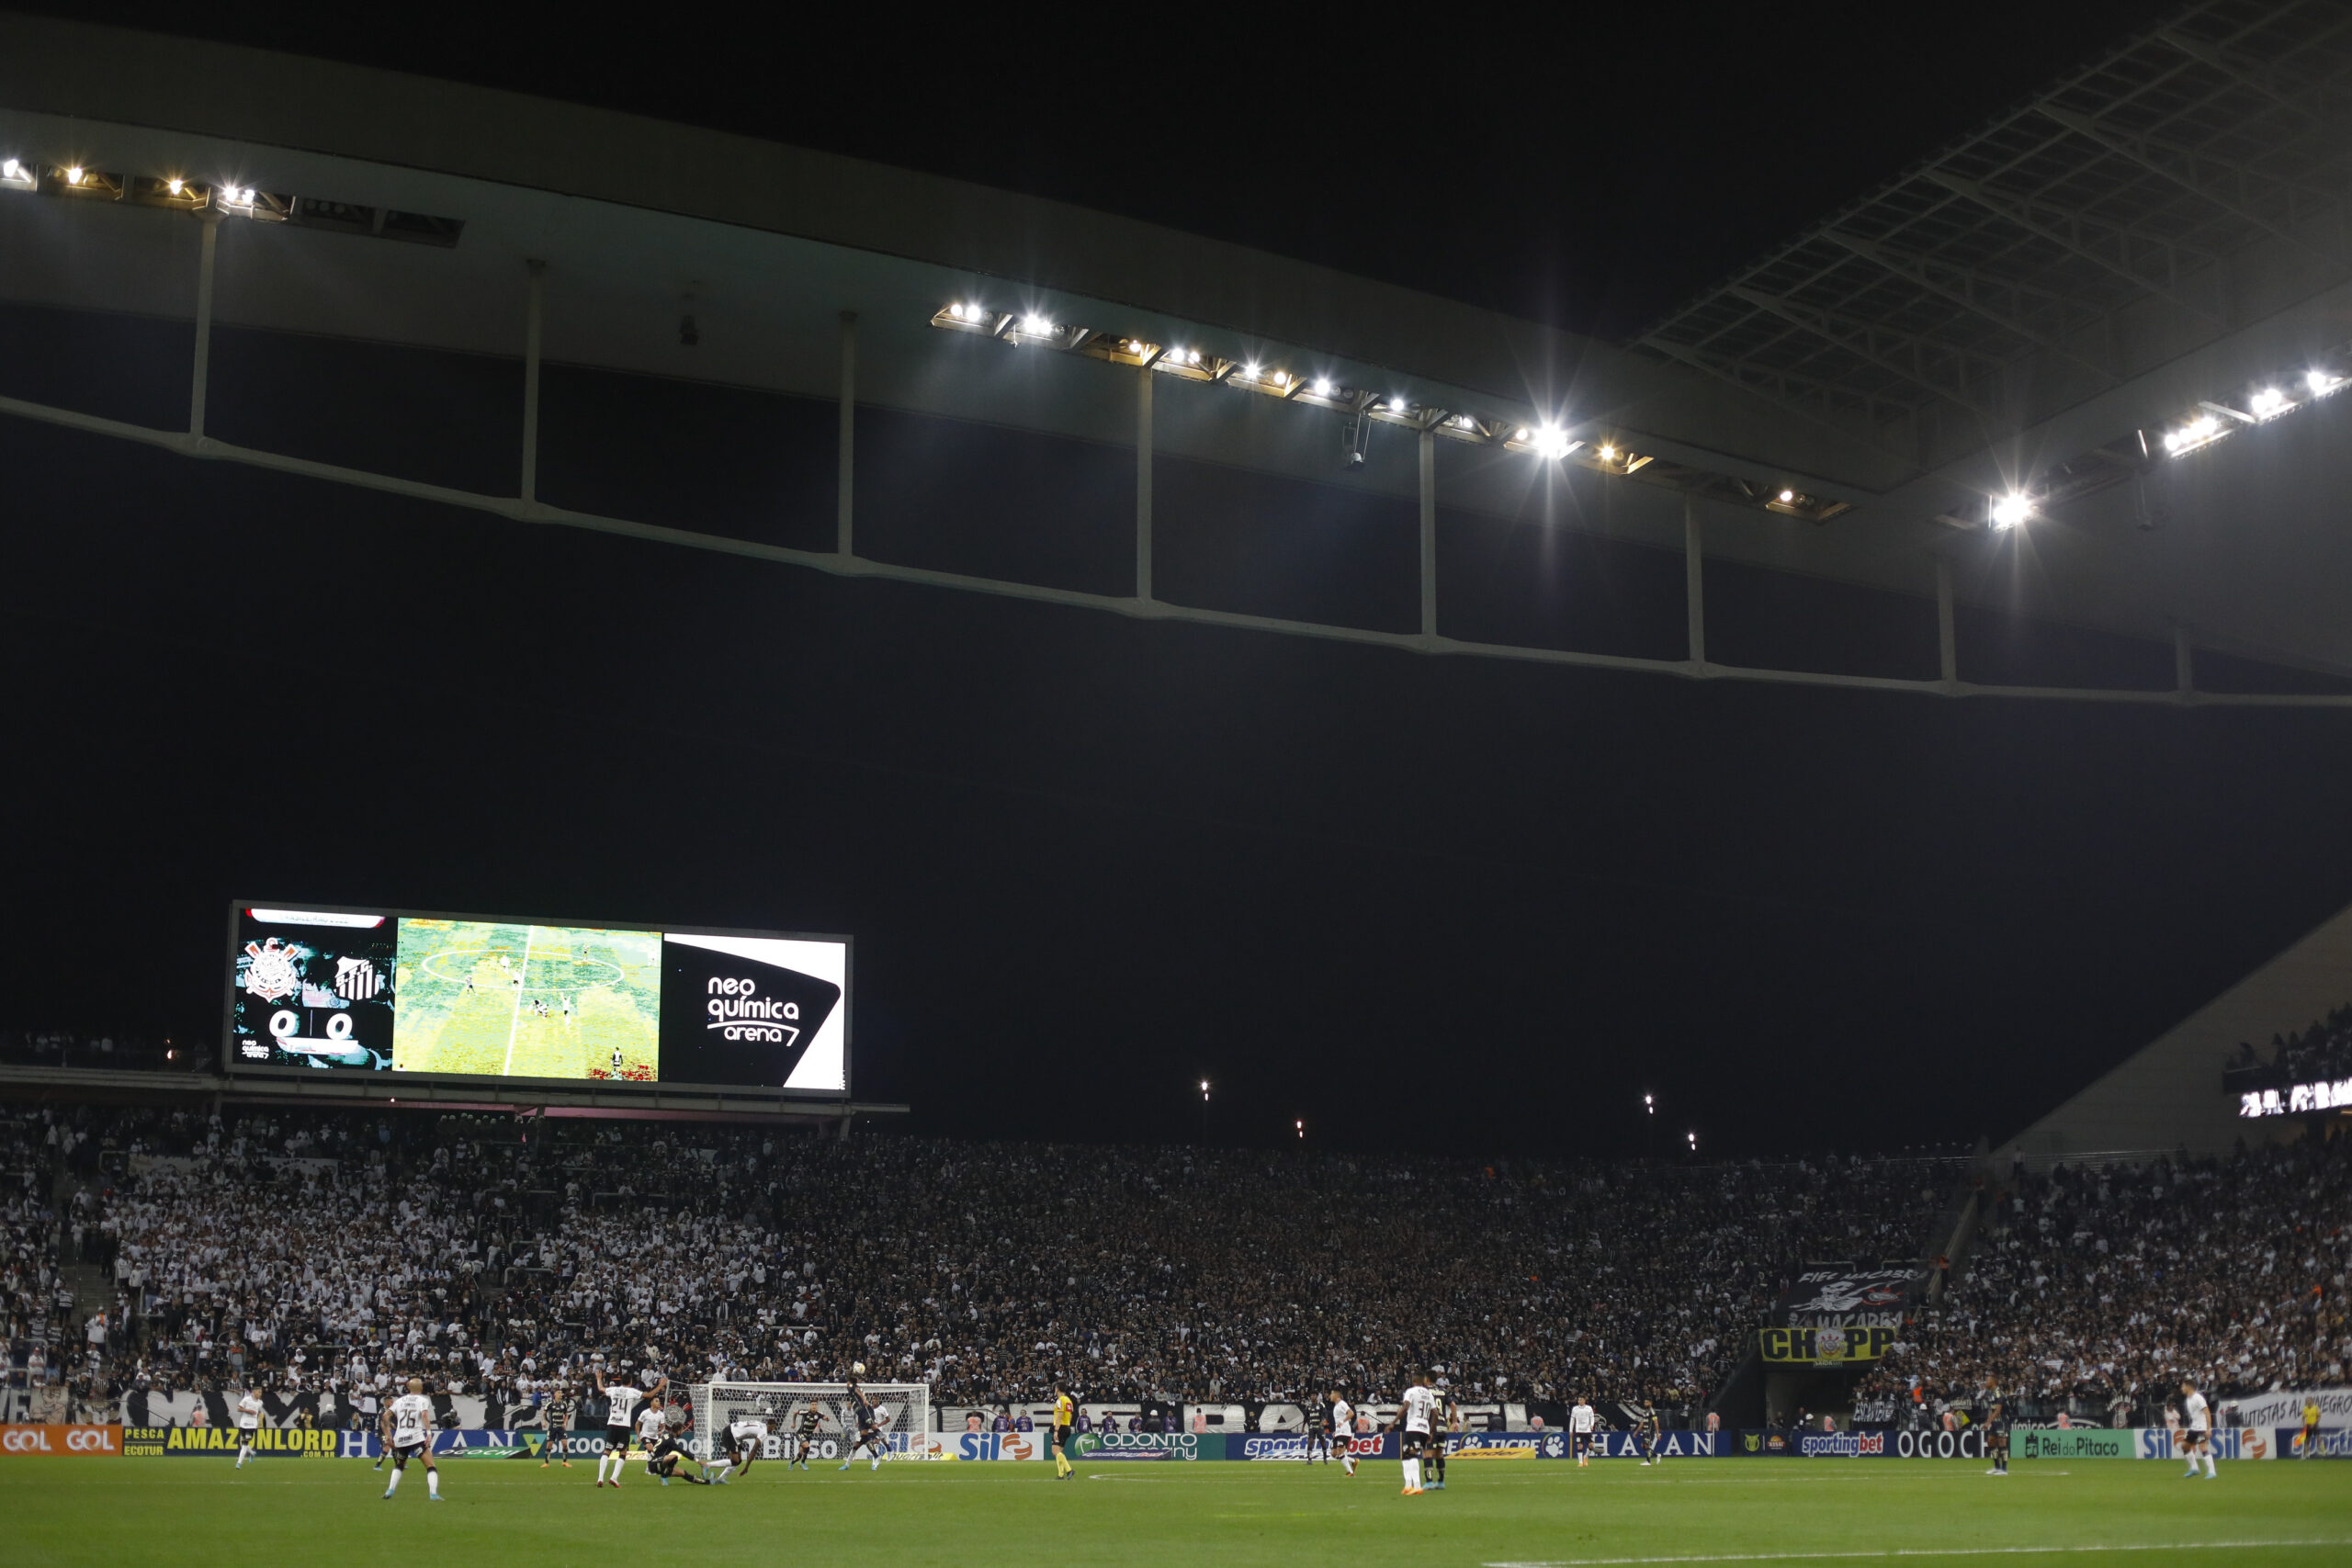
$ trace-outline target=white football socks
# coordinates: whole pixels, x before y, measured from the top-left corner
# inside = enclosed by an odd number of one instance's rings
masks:
[[[426,1473],[429,1496],[437,1497],[438,1492],[438,1474],[437,1470],[428,1470]]]
[[[397,1490],[403,1473],[401,1470],[395,1469],[390,1473],[388,1483],[386,1495],[389,1495]]]
[[[1407,1458],[1402,1461],[1403,1478],[1405,1486],[1409,1489],[1418,1489],[1420,1485],[1420,1471],[1419,1459],[1413,1458]]]

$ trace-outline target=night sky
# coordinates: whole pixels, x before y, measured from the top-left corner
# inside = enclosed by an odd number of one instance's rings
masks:
[[[1877,1148],[2010,1133],[2352,898],[2351,730],[2340,714],[2145,711],[1734,686],[1364,649],[831,578],[586,535],[525,529],[382,497],[0,423],[10,494],[0,618],[11,710],[0,774],[10,894],[0,976],[9,1023],[215,1032],[222,923],[231,897],[855,933],[857,1093],[911,1101],[923,1131],[1114,1141],[1200,1135],[1198,1077],[1218,1084],[1209,1136],[1372,1146],[1626,1154],[1697,1129],[1709,1154]],[[1882,32],[1847,7],[1440,16],[1293,6],[1109,40],[1075,7],[928,34],[902,19],[803,23],[760,50],[717,18],[598,36],[556,23],[492,36],[444,20],[239,11],[215,35],[689,118],[1102,206],[1580,327],[1624,333],[2147,15],[2146,6],[1986,6]],[[76,14],[185,27],[159,7],[108,6]],[[1275,134],[1249,103],[1317,110]]]

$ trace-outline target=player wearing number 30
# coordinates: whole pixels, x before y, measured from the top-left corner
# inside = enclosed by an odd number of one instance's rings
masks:
[[[406,1463],[413,1458],[421,1458],[426,1472],[429,1501],[439,1501],[437,1471],[432,1455],[430,1440],[435,1414],[421,1378],[410,1378],[407,1393],[392,1401],[383,1416],[382,1437],[390,1449],[393,1467],[383,1498],[390,1500],[399,1486]]]

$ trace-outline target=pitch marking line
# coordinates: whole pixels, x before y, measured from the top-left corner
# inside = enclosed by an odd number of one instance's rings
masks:
[[[1619,1568],[1623,1565],[1982,1557],[1985,1556],[2208,1551],[2352,1546],[2352,1540],[2339,1539],[2257,1540],[2196,1542],[2100,1544],[1934,1549],[1929,1548],[1723,1554],[1639,1556],[1487,1562],[1481,1568]]]

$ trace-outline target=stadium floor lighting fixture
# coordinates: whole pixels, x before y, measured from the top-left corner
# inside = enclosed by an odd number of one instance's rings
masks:
[[[2025,495],[2014,492],[1996,499],[1991,502],[1988,512],[1988,520],[1994,530],[2006,531],[2018,527],[2030,519],[2033,513],[2032,503]]]
[[[38,176],[33,168],[19,158],[9,157],[0,161],[0,187],[31,192],[38,188]]]

